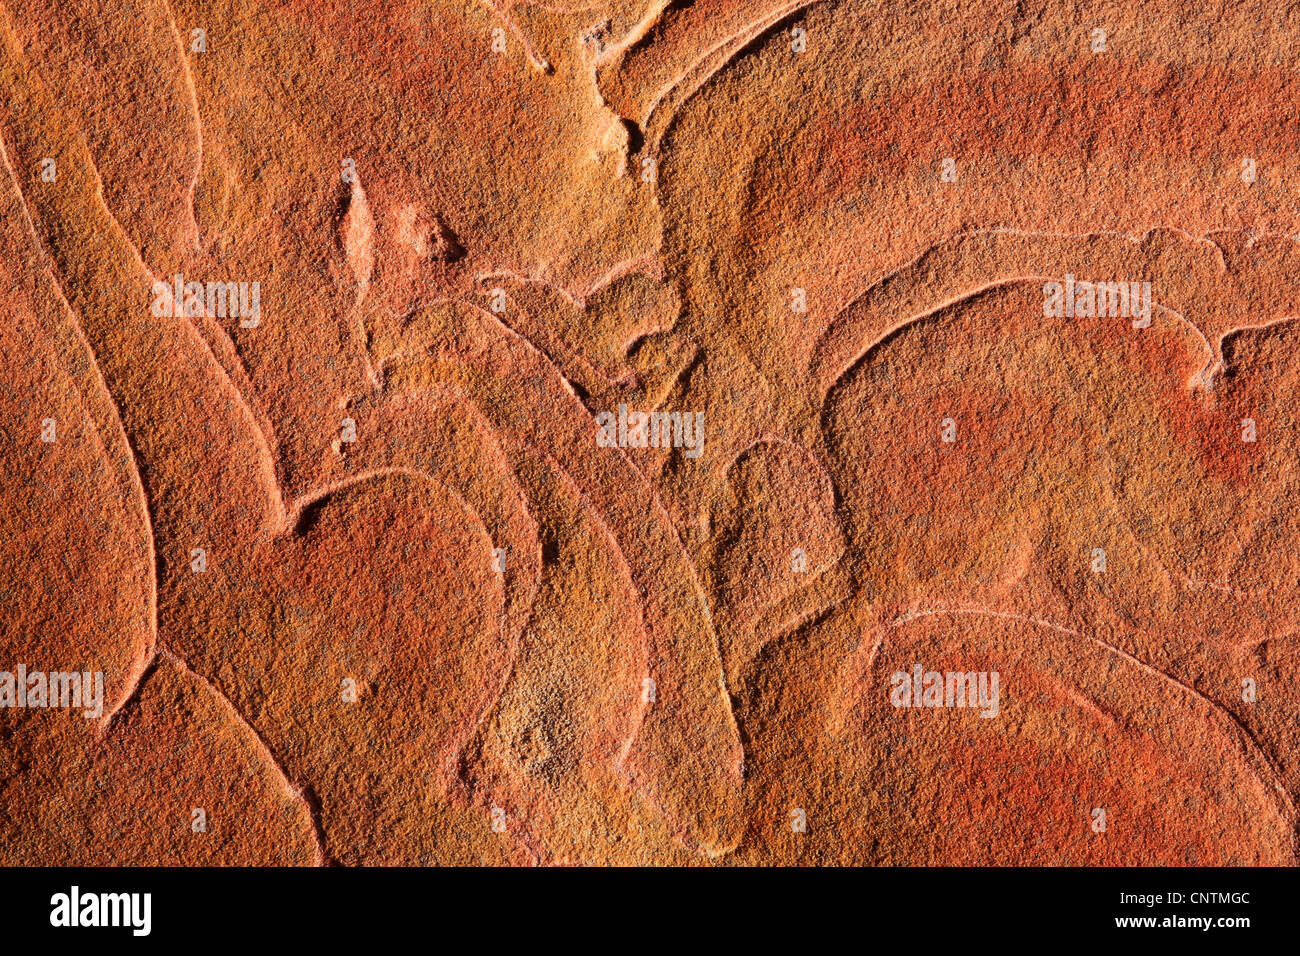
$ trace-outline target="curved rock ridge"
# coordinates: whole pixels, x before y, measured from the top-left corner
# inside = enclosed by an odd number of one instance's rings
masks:
[[[0,17],[0,523],[0,863],[15,865],[1296,865],[1300,789],[1300,221],[1300,55],[1294,14],[1242,2],[1211,10],[980,0],[943,13],[891,0],[361,0],[355,3],[1,0]]]

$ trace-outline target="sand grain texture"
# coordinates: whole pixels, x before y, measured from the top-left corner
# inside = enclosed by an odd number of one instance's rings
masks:
[[[1300,13],[1282,3],[1184,4],[904,4],[888,0],[464,0],[6,1],[0,4],[0,262],[0,670],[102,672],[103,710],[0,706],[0,864],[319,865],[1296,864],[1300,784],[1300,330]],[[927,671],[999,675],[999,707],[897,707],[891,682],[919,664]],[[1047,314],[1047,282],[1148,283],[1151,315]],[[696,415],[702,446],[639,447],[635,426],[609,447],[601,416],[620,410]],[[256,309],[203,295],[183,283],[257,283]]]

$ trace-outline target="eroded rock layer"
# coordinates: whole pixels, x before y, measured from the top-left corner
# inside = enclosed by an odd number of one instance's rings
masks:
[[[0,864],[1296,864],[1300,783],[1300,331],[1300,13],[1283,3],[904,4],[886,0],[313,0],[3,0],[0,10],[0,561]]]

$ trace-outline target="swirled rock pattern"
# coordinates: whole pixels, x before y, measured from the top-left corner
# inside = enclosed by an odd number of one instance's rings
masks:
[[[2,0],[0,11],[0,632],[0,864],[329,865],[1296,864],[1300,738],[1300,13],[1285,4],[909,4],[888,0],[222,0]]]

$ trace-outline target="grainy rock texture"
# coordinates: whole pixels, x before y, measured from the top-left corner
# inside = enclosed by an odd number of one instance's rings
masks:
[[[1300,11],[1285,2],[1172,3],[842,0],[222,0],[3,0],[0,25],[0,864],[1295,864],[1300,783],[1300,332]]]

